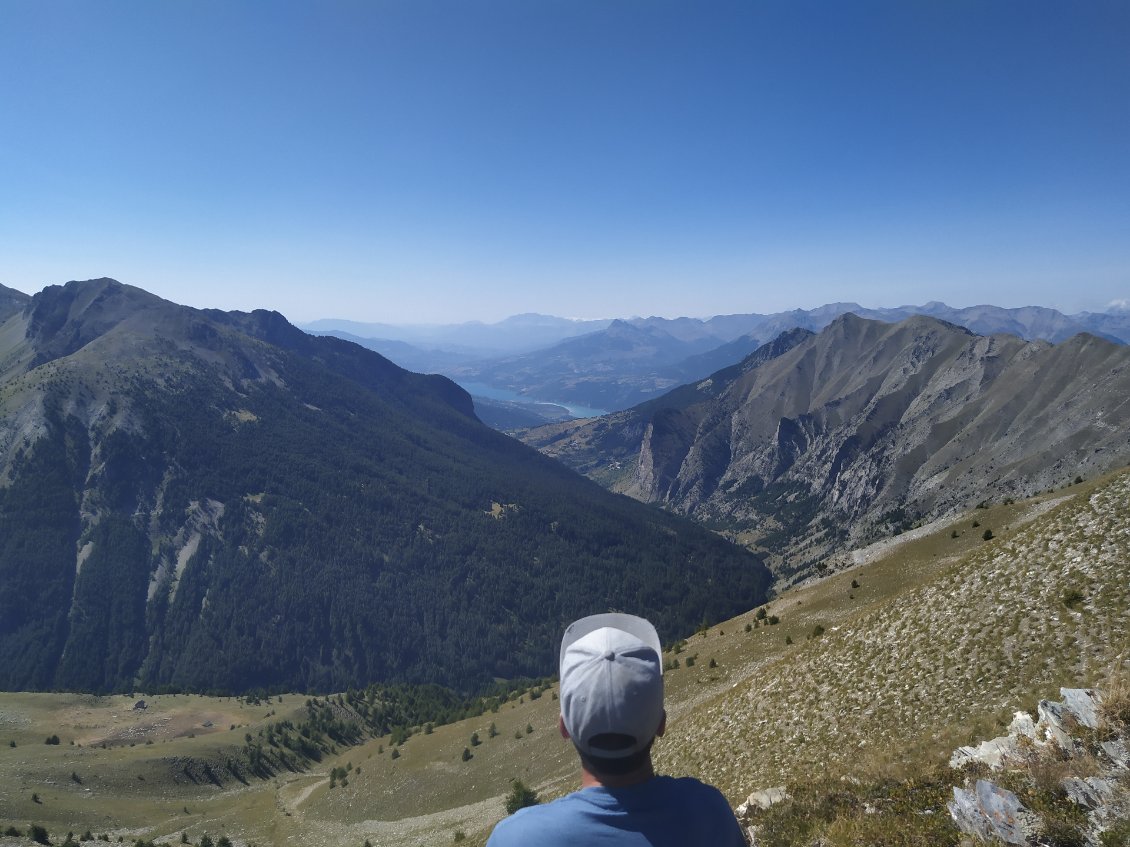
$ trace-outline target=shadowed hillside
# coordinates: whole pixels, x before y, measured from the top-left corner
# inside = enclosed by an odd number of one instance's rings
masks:
[[[107,279],[46,288],[0,326],[0,651],[0,687],[11,689],[128,690],[136,686],[235,691],[269,688],[330,691],[375,680],[435,681],[473,689],[496,677],[539,676],[553,671],[552,632],[597,604],[643,608],[676,633],[762,602],[768,577],[758,559],[689,523],[612,494],[477,421],[468,394],[443,377],[412,374],[356,344],[303,334],[275,312],[225,313],[185,308]]]

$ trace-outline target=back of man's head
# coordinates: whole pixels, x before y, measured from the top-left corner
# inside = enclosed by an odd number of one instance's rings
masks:
[[[589,616],[573,623],[565,631],[559,656],[561,716],[564,726],[586,765],[600,773],[621,774],[637,769],[648,757],[651,745],[664,721],[661,645],[654,627],[643,618],[617,613]]]

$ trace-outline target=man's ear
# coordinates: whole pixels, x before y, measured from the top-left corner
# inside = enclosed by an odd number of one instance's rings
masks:
[[[563,716],[559,715],[558,720],[558,725],[559,731],[563,739],[567,740],[571,739],[569,733],[564,723]]]
[[[664,735],[666,727],[667,714],[665,710],[664,710],[662,718],[656,733],[656,737],[660,737]]]

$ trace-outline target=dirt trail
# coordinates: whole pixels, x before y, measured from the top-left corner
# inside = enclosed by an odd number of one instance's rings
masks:
[[[328,784],[329,779],[321,775],[309,775],[287,782],[279,788],[277,794],[279,807],[287,813],[294,815],[300,814],[300,808],[318,787]],[[311,777],[316,777],[315,781],[301,788],[293,797],[288,800],[285,795],[290,790],[294,788],[295,784]]]

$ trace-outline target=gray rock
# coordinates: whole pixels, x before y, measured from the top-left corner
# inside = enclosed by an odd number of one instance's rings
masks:
[[[1124,769],[1130,770],[1130,752],[1123,741],[1117,739],[1110,741],[1101,743],[1100,747],[1105,754],[1109,757],[1114,764]]]
[[[1014,794],[985,780],[978,780],[973,792],[954,787],[954,800],[947,805],[955,824],[964,832],[986,840],[996,838],[1009,845],[1025,845],[1027,841],[1024,822],[1026,811]]]
[[[1063,707],[1083,726],[1093,729],[1097,728],[1099,723],[1098,708],[1101,703],[1101,696],[1092,689],[1076,689],[1060,688],[1060,694],[1063,699]]]
[[[1109,802],[1113,796],[1115,784],[1113,780],[1094,777],[1084,778],[1070,777],[1061,781],[1061,786],[1069,800],[1076,804],[1088,809],[1095,809]]]
[[[1065,749],[1070,748],[1073,742],[1067,725],[1068,713],[1063,703],[1045,700],[1041,700],[1038,705],[1039,725],[1043,727],[1046,739],[1054,742]]]
[[[1038,738],[1036,725],[1032,717],[1026,711],[1017,711],[1014,716],[1008,728],[1009,736],[1023,736],[1033,740]]]
[[[950,768],[959,768],[970,762],[983,762],[994,770],[1000,769],[1003,761],[1018,754],[1016,739],[1009,736],[1003,736],[982,743],[976,746],[963,746],[954,751],[949,762]]]

